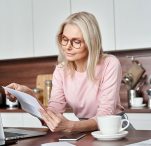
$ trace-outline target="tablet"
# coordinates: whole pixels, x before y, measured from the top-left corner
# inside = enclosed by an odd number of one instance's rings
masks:
[[[77,133],[75,134],[70,134],[62,136],[59,138],[59,141],[76,141],[84,137],[85,136],[87,135],[83,133]]]

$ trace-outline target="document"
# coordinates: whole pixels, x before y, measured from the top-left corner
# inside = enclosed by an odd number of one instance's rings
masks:
[[[40,145],[43,146],[76,146],[72,144],[67,142],[53,142],[51,143],[47,143]]]
[[[42,119],[42,117],[39,111],[40,107],[41,108],[43,109],[42,105],[37,101],[39,100],[34,97],[26,93],[12,89],[7,87],[3,87],[4,89],[17,98],[18,101],[20,102],[21,106],[22,109],[27,112],[34,116],[39,117],[37,118]]]
[[[125,146],[151,146],[151,139],[143,141],[140,142],[127,145]]]
[[[44,109],[43,105],[41,104],[40,103],[36,98],[26,93],[12,89],[7,87],[3,87],[4,89],[17,98],[17,99],[20,103],[21,104],[21,108],[25,111],[36,117],[40,119],[42,119],[42,117],[39,111],[40,108]],[[78,117],[75,117],[77,116],[73,113],[63,113],[63,116],[69,120],[75,121],[79,121]]]

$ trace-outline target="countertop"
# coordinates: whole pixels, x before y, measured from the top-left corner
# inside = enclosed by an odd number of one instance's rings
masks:
[[[151,113],[151,108],[145,107],[141,108],[125,108],[125,113]],[[24,112],[26,111],[21,110],[23,109],[17,108],[11,108],[13,109],[7,108],[0,108],[0,112],[8,112],[6,113],[11,112],[9,113],[13,112],[12,113]],[[67,112],[72,112],[72,110],[71,109],[67,109],[66,113]]]
[[[23,112],[24,114],[25,111],[19,108],[0,108],[0,112],[3,113],[7,112],[8,114],[8,112],[13,113]]]
[[[151,108],[145,107],[143,108],[125,108],[125,113],[151,113]]]

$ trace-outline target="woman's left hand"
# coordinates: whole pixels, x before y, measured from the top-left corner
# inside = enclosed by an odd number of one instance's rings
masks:
[[[59,114],[61,113],[57,114],[51,111],[46,109],[47,110],[43,109],[40,109],[40,114],[41,112],[42,117],[46,124],[52,132],[56,132],[60,131],[65,132],[72,132],[72,128],[74,123],[74,121],[71,121],[67,119],[61,114]]]

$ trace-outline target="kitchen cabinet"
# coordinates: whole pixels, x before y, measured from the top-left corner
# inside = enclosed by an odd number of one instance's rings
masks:
[[[95,15],[98,21],[100,28],[102,36],[102,42],[104,51],[146,48],[151,47],[151,36],[150,38],[151,30],[151,18],[150,20],[151,12],[150,6],[151,4],[151,0],[98,0],[62,0],[64,1],[56,0],[0,0],[0,60],[6,59],[19,58],[55,55],[59,54],[58,53],[58,49],[56,45],[55,37],[59,27],[63,20],[72,13],[82,11],[87,11]]]
[[[35,56],[40,56],[57,55],[58,53],[58,48],[56,45],[56,35],[58,31],[59,27],[63,21],[70,13],[70,1],[68,0],[62,0],[64,1],[56,0],[33,0],[33,15],[34,41],[34,52]]]
[[[28,113],[24,112],[9,112],[5,111],[7,112],[2,112],[0,113],[2,118],[2,122],[4,127],[44,127],[46,126],[42,126],[40,120],[37,118]],[[145,113],[141,113],[137,112],[139,113],[126,113],[127,117],[128,115],[128,120],[129,120],[136,130],[151,130],[151,123],[150,125],[151,120],[151,116],[150,112]],[[74,115],[76,114],[70,113],[64,113],[64,115],[67,119],[75,121],[76,121],[80,120]]]
[[[151,121],[151,114],[149,113],[126,113],[128,117],[129,120],[136,130],[151,130],[151,123],[150,125]]]
[[[115,46],[114,23],[114,6],[113,8],[114,1],[112,0],[71,0],[71,13],[82,11],[86,11],[91,13],[95,15],[95,16],[98,21],[100,28],[102,37],[102,41],[103,49],[104,51],[115,50]]]
[[[23,117],[22,113],[0,113],[1,114],[2,122],[3,126],[6,127],[22,127],[23,125]]]
[[[151,18],[151,7],[150,9],[151,4],[151,0],[114,0],[115,18],[115,34],[116,40],[115,38],[116,49],[119,50],[144,48],[151,47]]]
[[[32,0],[0,0],[0,60],[4,59],[19,58],[29,57],[33,56],[33,38],[32,19]]]
[[[0,113],[2,120],[3,126],[6,127],[39,127],[37,128],[41,127],[44,127],[46,126],[42,126],[41,122],[40,121],[37,117],[35,117],[28,113],[24,112],[6,112],[8,111]],[[77,121],[79,120],[75,115],[74,113],[64,113],[63,115],[68,119],[70,120]]]
[[[40,121],[37,117],[35,117],[28,113],[23,113],[23,127],[44,127],[46,126],[42,126],[41,122]]]
[[[70,0],[62,0],[64,1],[56,0],[0,0],[0,22],[1,20],[0,27],[0,60],[5,59],[19,58],[39,56],[57,55],[58,53],[58,49],[56,46],[56,42],[55,40],[57,31],[58,31],[59,26],[64,19],[70,14]]]
[[[21,112],[17,113],[3,112],[2,114],[1,112],[2,122],[4,127],[45,127],[41,125],[41,123],[38,118],[37,118],[33,116],[28,113],[23,113]]]

